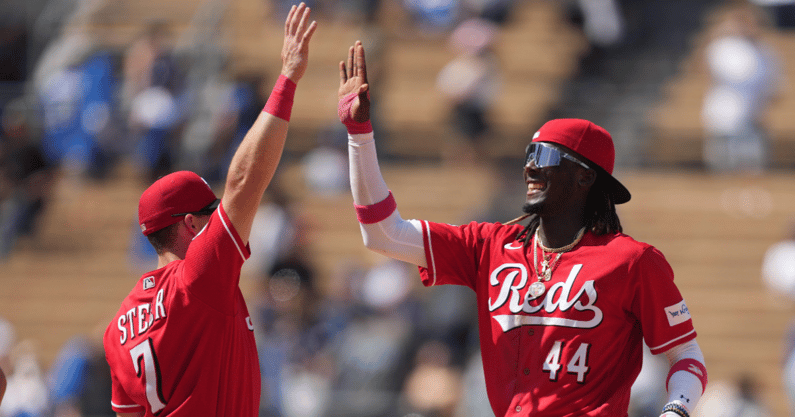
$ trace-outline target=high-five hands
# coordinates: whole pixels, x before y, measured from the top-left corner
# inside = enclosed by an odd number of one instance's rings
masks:
[[[296,83],[302,78],[306,70],[308,62],[309,46],[309,42],[317,27],[317,23],[315,20],[308,24],[311,10],[302,2],[297,6],[293,5],[289,12],[285,22],[285,27],[284,42],[281,54],[281,58],[283,63],[281,74],[285,76]]]
[[[370,101],[364,48],[359,40],[349,48],[347,62],[343,61],[339,62],[340,78],[340,84],[338,92],[339,101],[338,112],[340,120],[348,129],[349,133],[368,133],[373,130],[370,124]]]

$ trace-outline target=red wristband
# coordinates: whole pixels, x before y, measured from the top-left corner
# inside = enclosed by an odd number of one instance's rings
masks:
[[[388,197],[381,201],[375,204],[366,206],[354,204],[358,221],[363,224],[372,224],[382,221],[391,215],[396,209],[396,203],[390,190]]]
[[[707,371],[703,363],[694,359],[684,359],[677,362],[671,367],[666,380],[666,390],[668,390],[668,384],[673,374],[680,371],[685,371],[691,373],[699,379],[702,385],[702,394],[703,394],[708,382]]]
[[[341,122],[346,126],[348,133],[353,134],[371,133],[373,130],[370,120],[363,122],[356,122],[351,115],[351,109],[353,102],[357,97],[357,93],[351,93],[339,101],[338,106],[338,115]]]
[[[273,115],[289,122],[297,84],[284,75],[280,75],[268,100],[263,110],[263,111]]]

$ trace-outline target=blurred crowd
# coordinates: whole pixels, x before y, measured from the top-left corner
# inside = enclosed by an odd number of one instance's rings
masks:
[[[7,2],[0,17],[0,211],[0,259],[8,257],[18,239],[35,234],[37,220],[51,199],[55,180],[103,181],[121,161],[130,161],[144,184],[176,169],[194,170],[214,185],[221,184],[234,150],[263,107],[274,73],[233,73],[228,59],[211,40],[221,18],[209,12],[198,23],[206,31],[180,43],[167,21],[153,21],[123,50],[105,49],[78,25],[102,2],[41,0],[26,8],[21,0]],[[261,416],[369,416],[472,417],[492,415],[486,396],[477,338],[473,292],[452,286],[420,290],[414,267],[384,258],[368,263],[356,259],[340,260],[338,269],[328,282],[319,282],[306,242],[307,226],[284,191],[274,186],[263,201],[251,235],[252,256],[244,273],[258,278],[256,297],[250,301],[263,374]],[[475,159],[493,129],[489,114],[501,88],[502,74],[493,45],[518,0],[404,0],[400,2],[418,32],[448,38],[456,56],[437,76],[437,89],[449,101],[449,128],[456,139],[450,154]],[[713,170],[766,169],[768,156],[758,112],[773,98],[778,70],[774,55],[756,39],[756,19],[738,11],[715,33],[715,44],[708,49],[709,66],[716,82],[705,101],[705,165]],[[0,321],[0,366],[9,377],[7,394],[0,407],[0,417],[111,416],[109,374],[100,343],[104,322],[92,334],[75,335],[61,349],[52,365],[44,370],[38,361],[35,341],[17,340],[11,323]],[[319,131],[317,147],[303,156],[307,187],[322,197],[348,192],[344,130]],[[562,4],[579,10],[589,42],[604,48],[620,41],[624,25],[620,0],[570,0]],[[737,380],[717,385],[715,397],[724,414],[701,411],[701,416],[765,416],[752,378],[739,375]],[[649,355],[633,396],[632,416],[654,415],[665,402],[663,387],[648,382],[664,380],[665,364]],[[385,0],[311,0],[306,3],[330,19],[356,14],[367,24],[377,25],[378,11]],[[142,269],[155,255],[141,234],[133,231],[129,260]],[[793,24],[791,2],[782,1],[764,5],[782,27]],[[498,200],[481,220],[500,221],[513,217]],[[293,2],[274,0],[275,22]],[[373,107],[374,123],[378,123],[379,108]],[[40,8],[33,18],[25,13]]]
[[[273,73],[233,73],[227,56],[199,33],[191,41],[180,40],[166,20],[150,21],[132,43],[121,50],[110,49],[79,27],[98,5],[78,0],[74,2],[42,2],[36,20],[47,32],[35,32],[20,6],[0,20],[5,36],[0,37],[0,55],[7,56],[2,81],[0,140],[0,203],[1,258],[11,255],[17,239],[35,234],[37,219],[47,207],[57,181],[105,181],[120,162],[130,162],[144,184],[178,168],[196,171],[213,185],[222,184],[232,153],[263,107]],[[474,328],[473,295],[460,287],[417,293],[416,273],[406,264],[381,260],[375,268],[354,259],[344,261],[326,286],[318,282],[306,244],[306,224],[294,212],[289,196],[274,185],[262,201],[250,243],[254,252],[243,273],[257,278],[255,294],[249,304],[254,316],[263,378],[261,416],[379,416],[416,413],[423,416],[480,415],[489,414]],[[8,376],[8,387],[0,408],[2,417],[111,416],[109,371],[101,346],[102,322],[91,333],[75,335],[62,346],[52,364],[44,368],[34,340],[17,340],[14,327],[6,320],[0,321],[0,366]],[[463,20],[499,22],[507,17],[513,1],[505,0],[406,1],[403,6],[418,28],[435,36],[446,36]],[[332,129],[318,134],[318,146],[303,157],[308,188],[322,197],[348,192],[344,138]],[[340,7],[361,12],[364,21],[375,19],[379,0],[353,2],[308,1],[315,10],[332,18]],[[131,232],[130,261],[133,274],[151,266],[155,254],[137,230]],[[207,13],[197,25],[209,33],[221,17]],[[274,2],[275,22],[292,2]]]

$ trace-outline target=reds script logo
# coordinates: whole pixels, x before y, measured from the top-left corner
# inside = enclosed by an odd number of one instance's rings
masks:
[[[502,326],[503,332],[525,325],[537,325],[554,326],[589,329],[598,326],[604,317],[602,311],[594,305],[597,299],[597,293],[595,289],[593,280],[584,282],[578,292],[571,298],[571,292],[577,276],[582,268],[582,264],[574,265],[566,281],[553,284],[547,289],[543,302],[533,307],[529,303],[537,298],[529,293],[528,276],[526,265],[518,263],[506,263],[493,270],[490,276],[490,286],[501,288],[495,301],[489,296],[489,311],[493,312],[507,303],[511,315],[496,315],[492,317]],[[568,311],[573,307],[576,311],[591,312],[592,317],[586,321],[555,317],[528,315],[537,313],[543,310],[550,314],[558,310],[562,312]]]

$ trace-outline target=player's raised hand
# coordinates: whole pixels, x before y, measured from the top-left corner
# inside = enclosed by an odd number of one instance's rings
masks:
[[[338,92],[339,102],[339,106],[338,110],[340,119],[350,129],[349,125],[351,121],[357,123],[367,123],[370,119],[370,101],[368,93],[369,89],[367,74],[364,48],[361,41],[357,41],[354,45],[349,48],[347,62],[343,61],[339,62],[340,84]]]
[[[305,72],[308,64],[309,42],[318,25],[316,21],[309,22],[309,18],[311,10],[303,2],[296,6],[292,6],[285,21],[285,27],[284,42],[281,56],[283,65],[281,73],[292,81],[296,83],[301,79]]]

